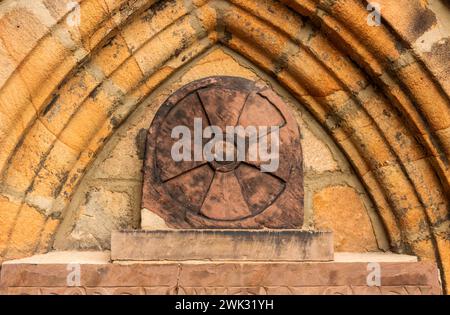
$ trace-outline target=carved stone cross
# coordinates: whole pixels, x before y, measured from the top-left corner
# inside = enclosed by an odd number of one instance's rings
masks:
[[[303,186],[302,155],[298,125],[289,112],[288,106],[268,86],[237,77],[211,77],[188,84],[169,97],[159,110],[149,129],[144,170],[143,207],[153,212],[163,219],[170,228],[300,228],[303,222]]]

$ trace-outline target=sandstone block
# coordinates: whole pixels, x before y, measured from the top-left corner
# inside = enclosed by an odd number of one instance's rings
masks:
[[[337,251],[364,252],[378,250],[377,242],[373,230],[372,224],[367,210],[358,193],[354,188],[347,186],[329,186],[315,193],[313,199],[314,215],[315,227],[319,229],[328,229],[334,232],[335,239],[334,246]],[[355,229],[355,224],[358,228]]]
[[[399,255],[387,254],[382,259],[366,255],[361,255],[334,262],[163,262],[140,262],[108,263],[107,253],[80,253],[57,252],[20,260],[5,262],[1,269],[0,294],[98,294],[102,295],[117,294],[406,294],[414,295],[427,294],[442,294],[436,263],[407,261]],[[367,263],[374,260],[378,261],[381,274],[381,282],[379,286],[368,285],[368,276],[371,271]],[[79,271],[80,279],[76,286],[71,286],[68,281],[75,270]]]
[[[132,261],[141,260],[227,260],[264,261],[329,261],[333,259],[333,247],[332,232],[322,232],[295,230],[158,230],[134,231],[112,232],[111,252],[112,260],[121,261],[128,260]]]

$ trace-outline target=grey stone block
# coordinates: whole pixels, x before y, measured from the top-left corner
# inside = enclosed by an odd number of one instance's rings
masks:
[[[121,261],[147,261],[170,260],[174,261],[193,260],[270,261],[333,261],[333,237],[332,232],[309,231],[299,230],[153,230],[147,231],[139,230],[137,231],[118,231],[112,233],[111,252],[112,260]]]

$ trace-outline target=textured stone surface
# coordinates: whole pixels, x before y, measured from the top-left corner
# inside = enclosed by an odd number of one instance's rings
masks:
[[[139,220],[139,214],[130,210],[138,197],[138,188],[130,191],[130,187],[110,186],[109,189],[92,187],[84,196],[84,204],[79,208],[80,216],[73,227],[69,235],[64,236],[69,238],[66,242],[72,241],[80,250],[92,248],[98,249],[108,248],[109,241],[112,230],[132,228],[137,228]]]
[[[167,225],[163,218],[160,217],[156,214],[155,213],[145,208],[141,210],[141,224],[140,228],[144,230],[153,230],[170,229]]]
[[[168,262],[112,264],[107,262],[107,255],[91,253],[89,259],[87,253],[81,253],[78,261],[73,254],[59,253],[66,259],[55,260],[58,254],[46,260],[44,258],[13,261],[4,265],[1,272],[0,286],[5,294],[169,294],[403,294],[407,295],[434,294],[441,294],[436,265],[430,262],[379,262],[381,277],[381,286],[368,286],[367,279],[371,270],[367,265],[372,257],[359,257],[360,262],[246,262]],[[67,286],[67,280],[77,263],[79,264],[80,282],[74,287]]]
[[[314,214],[317,229],[331,229],[334,233],[334,245],[336,251],[365,252],[368,251],[377,251],[378,247],[371,222],[364,204],[360,198],[354,188],[346,186],[331,186],[323,189],[315,193],[313,200]]]
[[[114,261],[130,261],[149,260],[153,261],[164,260],[228,260],[261,261],[328,261],[333,259],[333,238],[331,232],[322,232],[295,230],[164,230],[160,231],[117,231],[112,233],[111,248],[111,256]]]
[[[339,171],[340,167],[327,144],[315,135],[305,127],[301,129],[302,139],[302,144],[304,157],[305,173],[311,170],[316,173],[332,172]]]

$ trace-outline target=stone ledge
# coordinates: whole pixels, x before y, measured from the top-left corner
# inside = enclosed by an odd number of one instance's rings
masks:
[[[389,262],[418,262],[417,256],[407,255],[401,254],[397,254],[390,252],[370,252],[364,253],[342,252],[336,252],[334,255],[334,262],[363,262],[367,263],[372,262],[384,263]]]
[[[54,251],[45,254],[41,254],[19,259],[4,261],[3,265],[33,264],[37,265],[38,264],[44,265],[71,264],[73,263],[86,265],[89,264],[106,264],[110,262],[110,251]]]
[[[80,282],[77,287],[67,287],[67,279],[74,270],[65,264],[10,262],[2,266],[0,284],[4,294],[180,294],[323,294],[442,294],[436,264],[429,262],[380,262],[381,287],[371,287],[367,285],[367,278],[370,272],[367,263],[361,262],[168,262],[80,264]]]
[[[137,230],[135,231],[118,231],[112,233],[111,242],[111,257],[113,261],[159,261],[164,260],[183,261],[187,260],[242,261],[333,261],[333,238],[332,232],[306,231],[300,230],[153,230]]]

